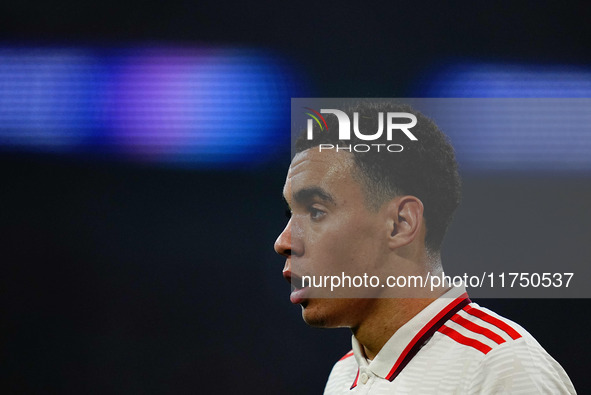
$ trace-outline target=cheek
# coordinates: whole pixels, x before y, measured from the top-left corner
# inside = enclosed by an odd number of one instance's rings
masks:
[[[374,243],[371,235],[365,234],[360,234],[356,228],[342,228],[340,232],[334,232],[333,236],[325,238],[318,246],[317,262],[319,271],[326,274],[340,275],[343,271],[347,274],[362,274],[367,271],[374,259],[375,253]]]
[[[304,243],[304,254],[301,264],[305,265],[308,273],[323,275],[341,275],[342,271],[348,274],[362,274],[371,270],[376,259],[376,255],[380,249],[375,223],[371,218],[350,215],[341,217],[338,221],[327,223],[312,224],[306,225],[306,229],[299,227]],[[292,238],[296,231],[292,230]]]

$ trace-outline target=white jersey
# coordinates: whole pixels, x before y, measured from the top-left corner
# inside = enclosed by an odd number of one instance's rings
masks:
[[[366,359],[362,347],[353,336],[353,349],[334,365],[326,386],[324,394],[576,394],[575,389],[564,370],[527,331],[515,323],[471,302],[464,289],[454,288],[428,306],[399,329],[389,340],[371,362]]]

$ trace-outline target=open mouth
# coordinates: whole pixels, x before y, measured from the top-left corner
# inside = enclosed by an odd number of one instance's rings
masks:
[[[284,278],[290,283],[291,287],[290,301],[294,304],[300,304],[304,303],[306,299],[305,294],[309,287],[302,287],[302,278],[295,274],[291,273],[291,271],[284,271],[283,274]]]

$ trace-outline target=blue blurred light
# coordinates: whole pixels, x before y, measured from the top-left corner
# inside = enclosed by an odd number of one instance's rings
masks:
[[[289,150],[289,109],[291,97],[305,94],[294,70],[281,59],[262,51],[231,48],[220,49],[204,48],[133,48],[108,50],[88,48],[9,48],[0,48],[0,149],[4,150],[70,153],[90,152],[128,158],[193,166],[211,166],[260,162],[275,154],[280,149]]]
[[[457,153],[458,160],[465,171],[499,170],[518,171],[545,171],[588,172],[591,168],[591,95],[591,68],[568,66],[551,66],[501,63],[497,64],[459,62],[454,64],[449,64],[422,77],[412,93],[416,97],[441,98],[428,105],[426,111],[451,138]]]
[[[555,171],[577,172],[591,170],[591,99],[581,98],[527,98],[523,99],[505,98],[481,98],[443,99],[416,99],[415,106],[434,120],[437,124],[450,138],[463,171],[499,170],[516,172]]]
[[[422,77],[413,92],[414,97],[494,98],[582,98],[591,97],[591,69],[573,66],[551,66],[505,63],[494,64],[488,63],[466,63],[458,62],[441,67]]]

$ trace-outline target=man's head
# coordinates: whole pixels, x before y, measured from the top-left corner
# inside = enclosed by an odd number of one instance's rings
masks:
[[[353,120],[353,113],[358,113],[359,130],[369,134],[378,130],[378,113],[403,112],[415,114],[418,123],[411,130],[417,141],[411,141],[402,133],[393,133],[393,140],[387,141],[385,132],[378,140],[369,142],[357,139],[354,134],[351,140],[339,141],[337,117],[326,115],[328,127],[324,132],[315,127],[313,140],[308,140],[303,132],[296,143],[296,153],[325,144],[347,146],[361,143],[366,144],[400,144],[405,148],[400,152],[387,152],[384,148],[367,152],[352,152],[356,165],[353,174],[354,178],[363,185],[368,207],[376,210],[389,200],[399,195],[413,195],[421,200],[425,208],[424,215],[427,228],[426,247],[433,252],[439,251],[446,231],[461,198],[461,183],[453,148],[446,137],[430,119],[408,106],[386,102],[361,102],[344,111],[349,115],[349,119]]]
[[[295,286],[291,296],[292,302],[302,304],[304,318],[309,324],[321,326],[357,326],[375,307],[373,297],[381,292],[383,288],[365,289],[353,299],[343,299],[352,296],[340,289],[329,297],[316,293],[309,287],[302,287],[302,277],[306,275],[321,277],[344,273],[349,276],[362,275],[366,273],[415,274],[424,275],[427,268],[416,263],[426,261],[428,252],[438,252],[446,229],[459,200],[459,179],[453,150],[443,135],[430,120],[406,107],[377,104],[363,104],[347,111],[352,119],[353,111],[360,114],[360,130],[376,131],[378,112],[411,112],[417,116],[418,124],[411,130],[418,140],[410,141],[403,136],[397,141],[375,141],[376,144],[402,143],[405,149],[401,152],[359,153],[319,151],[318,144],[350,145],[360,141],[338,141],[336,122],[328,125],[329,133],[316,131],[314,142],[301,137],[297,143],[297,152],[289,169],[283,194],[290,207],[291,219],[275,244],[276,251],[287,257],[283,275]]]

